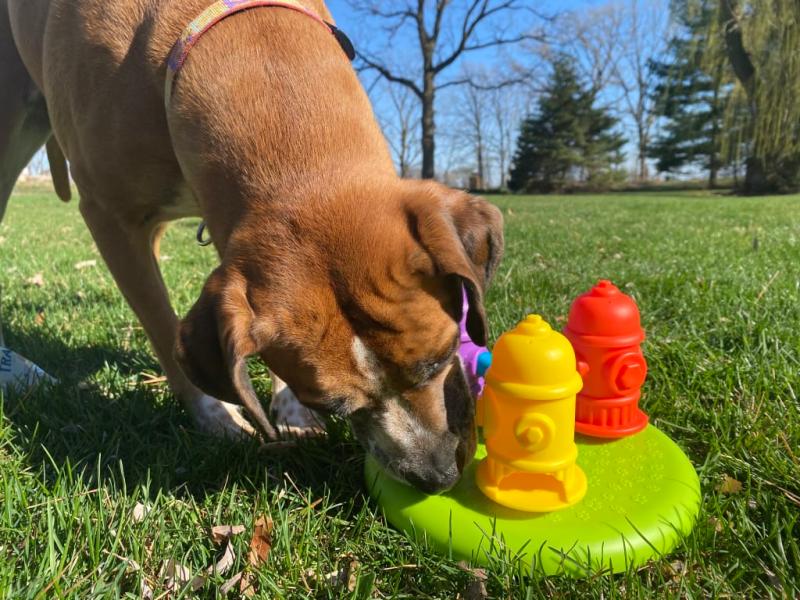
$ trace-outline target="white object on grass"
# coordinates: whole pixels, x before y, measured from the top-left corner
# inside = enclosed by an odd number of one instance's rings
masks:
[[[19,391],[24,391],[30,389],[43,382],[50,383],[58,382],[37,365],[25,358],[7,348],[0,346],[0,389],[6,389],[13,388]]]

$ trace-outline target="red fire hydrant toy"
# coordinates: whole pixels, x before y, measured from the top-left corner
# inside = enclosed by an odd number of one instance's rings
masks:
[[[637,407],[648,368],[640,346],[645,337],[644,331],[641,327],[639,310],[634,300],[623,293],[609,281],[601,280],[592,290],[578,297],[572,304],[564,333],[575,349],[578,370],[585,384],[577,397],[575,431],[594,437],[618,438],[635,434],[647,426],[648,416]]]

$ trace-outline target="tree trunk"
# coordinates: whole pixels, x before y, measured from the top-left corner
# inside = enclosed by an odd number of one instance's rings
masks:
[[[712,190],[716,188],[717,184],[717,174],[718,172],[716,162],[712,162],[710,166],[709,171],[708,188]],[[714,158],[711,159],[714,161]]]
[[[423,179],[433,179],[435,176],[435,138],[434,103],[435,93],[434,74],[432,70],[426,70],[424,80],[424,85],[422,103],[422,171],[421,175]]]
[[[504,192],[507,188],[506,162],[506,158],[504,149],[501,149],[499,153],[499,189]]]
[[[479,134],[477,145],[477,155],[478,175],[481,188],[485,187],[484,179],[485,175],[484,170],[483,145],[482,140]]]
[[[647,137],[645,132],[640,127],[639,129],[638,160],[639,165],[638,174],[638,178],[640,182],[646,182],[649,177],[646,152],[647,154]]]
[[[747,195],[759,195],[767,193],[768,190],[765,161],[758,157],[749,157],[746,161],[746,169],[744,187],[744,193]]]
[[[755,99],[756,75],[755,68],[745,47],[741,28],[736,17],[735,10],[738,6],[738,0],[721,0],[719,18],[724,32],[727,54],[731,66],[747,95],[751,116],[751,123],[756,121],[757,108]],[[744,193],[748,195],[755,195],[768,193],[767,164],[763,157],[755,155],[747,159],[745,165],[746,170],[744,188]],[[751,131],[751,137],[755,133]]]

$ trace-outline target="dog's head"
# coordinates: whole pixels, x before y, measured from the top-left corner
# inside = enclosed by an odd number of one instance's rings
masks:
[[[485,345],[488,335],[483,296],[504,251],[501,212],[485,200],[432,183],[403,182],[402,188],[379,192],[380,197],[336,204],[336,209],[318,209],[286,216],[274,232],[243,228],[230,241],[222,265],[209,279],[198,302],[180,326],[176,355],[190,379],[208,394],[247,406],[253,395],[244,367],[245,357],[257,353],[290,386],[302,403],[313,409],[348,417],[359,440],[392,474],[430,493],[452,487],[475,451],[474,402],[458,354],[463,289],[468,298],[467,331],[475,342]]]

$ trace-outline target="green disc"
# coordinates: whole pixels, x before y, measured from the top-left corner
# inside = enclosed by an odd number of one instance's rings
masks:
[[[669,553],[692,528],[699,510],[701,498],[698,476],[687,457],[675,443],[652,425],[634,436],[615,440],[604,440],[577,435],[578,463],[588,477],[588,491],[583,500],[571,507],[552,513],[526,513],[503,507],[486,498],[475,485],[475,467],[486,454],[484,446],[479,446],[475,460],[467,467],[461,480],[451,491],[440,495],[428,496],[386,475],[375,461],[368,458],[365,469],[368,488],[391,523],[412,537],[425,538],[440,552],[458,559],[466,559],[488,566],[498,556],[518,560],[525,570],[548,574],[566,574],[581,577],[603,570],[621,572]]]

